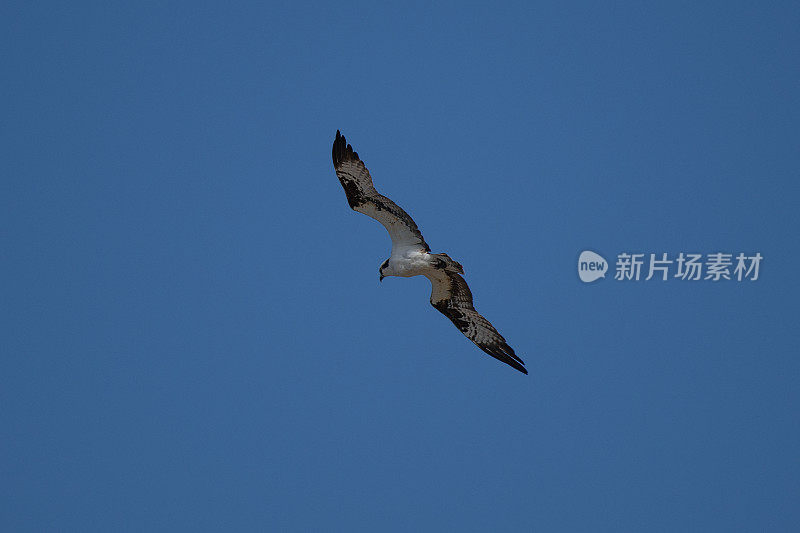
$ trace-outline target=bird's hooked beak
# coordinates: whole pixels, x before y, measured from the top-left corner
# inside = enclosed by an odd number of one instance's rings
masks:
[[[385,276],[381,273],[380,275],[379,273],[379,282],[383,282],[381,281],[383,280]]]

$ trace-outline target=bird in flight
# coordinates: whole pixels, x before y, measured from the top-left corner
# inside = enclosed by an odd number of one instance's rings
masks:
[[[444,253],[433,254],[413,219],[400,207],[390,199],[377,192],[369,172],[357,154],[347,142],[344,136],[337,130],[332,149],[333,165],[351,208],[378,221],[387,229],[392,241],[391,255],[379,267],[379,281],[388,276],[408,277],[422,275],[430,280],[432,287],[430,303],[450,320],[469,339],[485,352],[527,375],[524,363],[487,319],[474,309],[472,293],[463,277],[463,266]]]

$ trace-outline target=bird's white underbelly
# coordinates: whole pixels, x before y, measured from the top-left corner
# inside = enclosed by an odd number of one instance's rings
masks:
[[[425,253],[410,253],[390,257],[390,271],[392,275],[403,277],[409,277],[419,275],[430,269],[430,263],[429,254]]]

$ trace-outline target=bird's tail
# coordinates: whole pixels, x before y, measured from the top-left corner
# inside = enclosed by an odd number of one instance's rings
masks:
[[[432,254],[436,257],[444,261],[446,271],[458,273],[463,275],[464,271],[462,265],[458,262],[449,257],[446,253],[442,253],[438,254]]]

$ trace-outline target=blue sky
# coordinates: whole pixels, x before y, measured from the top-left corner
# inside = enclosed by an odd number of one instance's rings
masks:
[[[800,525],[800,402],[797,319],[800,10],[795,3],[694,2],[459,4],[86,3],[68,4],[7,2],[0,6],[2,94],[0,346],[0,528],[6,531],[398,530],[517,531],[788,531]],[[481,353],[429,304],[429,282],[423,278],[377,280],[390,243],[381,225],[349,209],[331,164],[330,147],[339,128],[367,163],[378,188],[412,214],[434,251],[446,252],[463,264],[478,307],[528,364],[527,377]],[[579,281],[575,262],[583,249],[597,251],[613,264],[618,253],[762,253],[758,281]]]

